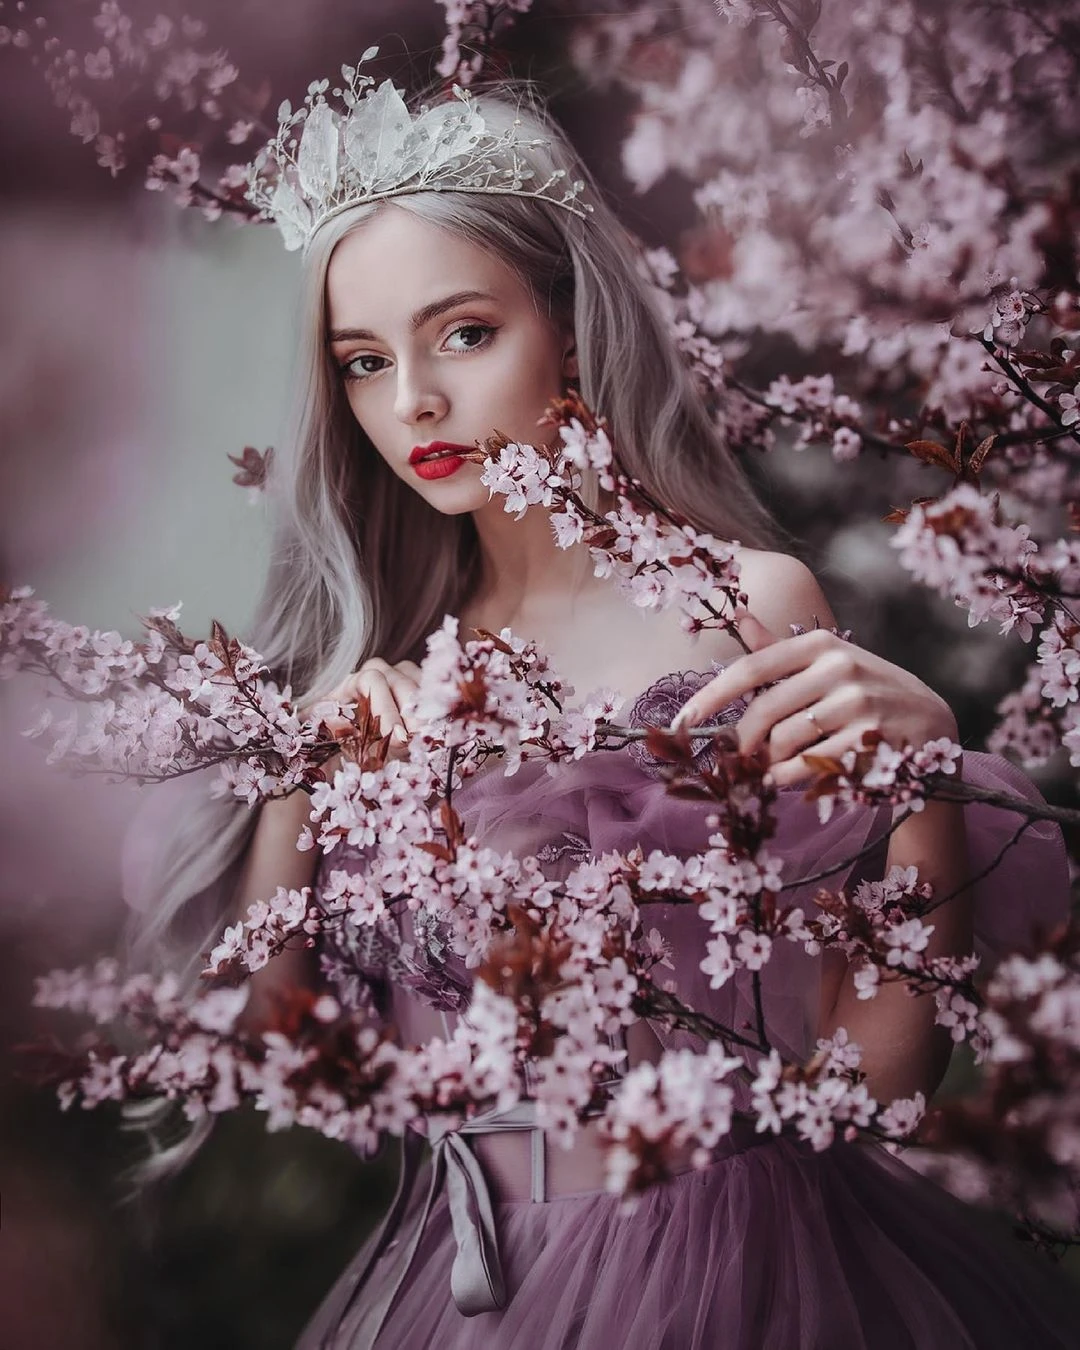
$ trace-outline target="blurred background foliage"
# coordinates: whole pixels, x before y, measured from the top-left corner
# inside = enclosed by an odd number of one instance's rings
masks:
[[[112,179],[68,131],[36,72],[12,46],[0,49],[0,168],[5,186],[0,231],[0,578],[33,586],[63,619],[134,634],[140,612],[183,599],[185,630],[204,632],[212,616],[242,634],[261,578],[266,548],[264,508],[230,483],[229,453],[273,443],[281,434],[289,375],[295,262],[271,230],[208,222],[144,191],[136,175]],[[9,1350],[153,1347],[163,1350],[274,1350],[291,1345],[304,1320],[384,1208],[393,1186],[393,1159],[363,1164],[345,1148],[299,1130],[271,1136],[249,1112],[224,1119],[192,1165],[160,1190],[132,1195],[125,1175],[142,1148],[110,1112],[59,1114],[52,1095],[16,1079],[12,1047],[53,1028],[29,1010],[33,975],[115,949],[125,919],[119,899],[119,840],[136,798],[131,789],[60,778],[17,733],[28,724],[32,692],[14,681],[0,687],[0,1142],[0,1325]],[[964,613],[914,587],[895,563],[881,519],[890,508],[941,488],[933,469],[868,453],[854,464],[836,465],[826,450],[791,453],[781,446],[747,466],[858,642],[911,669],[948,697],[967,744],[979,743],[1024,665],[1023,648],[983,627],[967,635]],[[243,71],[266,74],[277,102],[376,42],[398,83],[426,82],[442,42],[444,14],[431,0],[184,0],[126,0],[125,10],[144,24],[160,12],[198,16]],[[539,82],[628,226],[652,246],[694,247],[690,189],[669,179],[638,196],[621,176],[619,147],[630,111],[624,94],[585,90],[565,58],[563,40],[571,6],[539,3],[506,38],[509,68]],[[46,14],[53,32],[84,34],[98,4],[60,0],[3,8],[2,24]],[[1071,779],[1053,764],[1042,774],[1043,791],[1062,804],[1079,805]],[[762,354],[763,373],[805,373],[806,355],[779,350]]]

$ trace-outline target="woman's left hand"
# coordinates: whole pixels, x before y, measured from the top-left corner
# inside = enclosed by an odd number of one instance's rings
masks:
[[[812,771],[801,752],[838,758],[847,749],[859,748],[866,731],[876,731],[895,749],[907,744],[919,746],[939,737],[957,738],[957,725],[951,710],[940,696],[909,672],[823,629],[779,639],[748,612],[737,619],[737,629],[751,653],[740,657],[691,697],[676,716],[672,729],[707,725],[715,714],[736,699],[766,685],[774,686],[755,696],[735,728],[742,754],[765,747],[774,784],[783,788],[812,778]]]

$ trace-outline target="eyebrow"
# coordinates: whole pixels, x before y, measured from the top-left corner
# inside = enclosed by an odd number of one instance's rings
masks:
[[[463,290],[424,306],[413,314],[409,321],[409,329],[411,333],[416,333],[427,324],[444,313],[462,304],[478,300],[493,301],[497,298],[488,293],[475,290]],[[363,340],[378,341],[377,335],[367,329],[355,328],[344,328],[331,331],[327,337],[330,344],[348,340]]]

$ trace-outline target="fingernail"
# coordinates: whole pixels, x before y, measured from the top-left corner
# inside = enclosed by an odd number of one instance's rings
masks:
[[[672,732],[680,730],[684,726],[693,724],[693,718],[691,705],[687,704],[677,712],[671,723],[671,728]]]

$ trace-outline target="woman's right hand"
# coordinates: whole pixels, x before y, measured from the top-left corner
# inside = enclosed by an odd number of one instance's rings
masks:
[[[389,758],[401,758],[406,754],[410,737],[416,726],[400,709],[419,685],[420,669],[413,661],[403,661],[393,665],[377,657],[367,660],[322,700],[348,704],[357,702],[362,696],[368,699],[382,736],[390,736]],[[356,730],[353,722],[343,717],[331,717],[323,721],[334,737],[342,737]],[[323,767],[328,777],[333,777],[341,757],[336,755]],[[311,715],[311,708],[299,712],[304,720]]]

